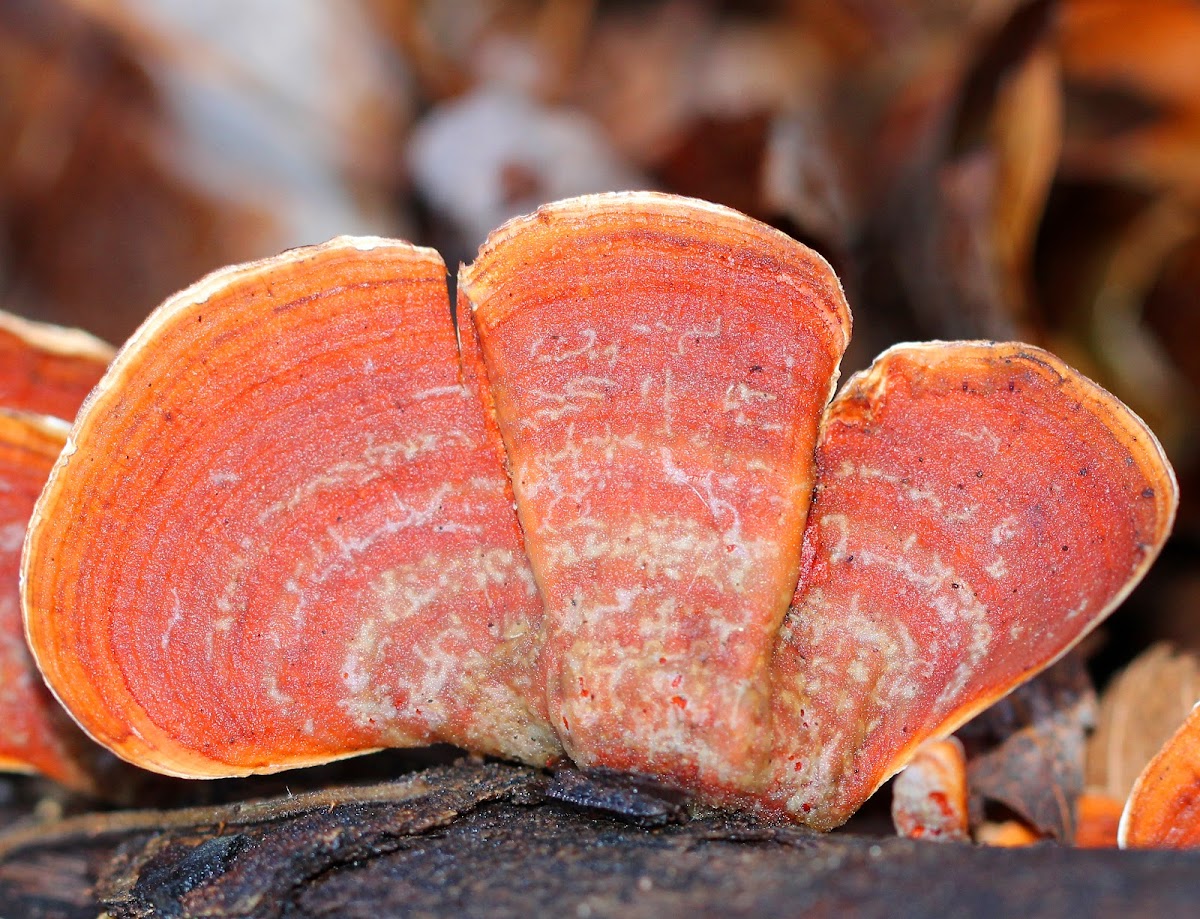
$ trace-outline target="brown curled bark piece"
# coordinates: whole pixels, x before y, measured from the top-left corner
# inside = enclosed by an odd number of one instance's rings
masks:
[[[0,406],[66,419],[73,419],[85,397],[102,376],[114,353],[111,346],[83,331],[30,321],[0,310]]]
[[[0,408],[0,726],[0,770],[35,771],[74,787],[88,790],[92,784],[82,748],[86,742],[43,684],[26,645],[22,625],[18,579],[22,544],[33,506],[66,439],[68,426],[56,419]]]
[[[126,759],[164,773],[199,777],[273,771],[390,746],[444,742],[542,763],[559,755],[534,673],[540,613],[499,455],[485,433],[481,405],[463,382],[440,257],[431,251],[384,239],[343,239],[215,273],[161,306],[120,353],[80,417],[34,514],[25,562],[25,612],[31,648],[50,685],[87,732]]]
[[[797,576],[802,528],[812,488],[812,455],[818,422],[848,338],[849,313],[835,275],[820,256],[769,227],[720,206],[648,192],[585,197],[548,206],[493,232],[474,263],[461,271],[459,288],[477,326],[530,558],[545,602],[547,634],[542,659],[552,723],[575,762],[669,779],[709,795],[760,788],[771,745],[768,663]]]
[[[1196,705],[1184,723],[1145,768],[1135,782],[1121,817],[1118,838],[1121,848],[1200,848],[1200,705]]]
[[[807,526],[804,570],[774,660],[776,747],[770,801],[796,818],[826,829],[844,821],[885,779],[902,768],[925,737],[946,735],[1064,653],[1120,602],[1153,561],[1170,530],[1178,494],[1173,473],[1151,431],[1120,402],[1043,350],[1020,344],[932,343],[890,348],[870,369],[851,378],[829,409],[818,450],[820,490]]]
[[[920,746],[911,761],[893,782],[892,816],[898,835],[940,841],[968,841],[969,835],[968,792],[965,752],[960,741],[952,737],[944,740],[930,740]]]

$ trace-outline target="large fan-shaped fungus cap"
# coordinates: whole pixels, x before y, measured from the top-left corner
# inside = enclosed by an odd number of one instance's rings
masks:
[[[0,406],[67,419],[73,419],[84,398],[103,374],[114,353],[109,345],[85,332],[32,321],[0,311]]]
[[[0,408],[0,725],[0,770],[36,771],[75,787],[90,787],[90,779],[81,748],[86,742],[44,686],[26,647],[22,625],[18,580],[22,544],[33,506],[66,439],[68,426],[56,419]]]
[[[805,565],[774,661],[776,743],[771,801],[817,827],[841,824],[883,781],[903,767],[924,738],[946,735],[1062,655],[1119,603],[1152,563],[1170,530],[1178,497],[1173,473],[1153,433],[1118,400],[1046,352],[1027,345],[978,342],[937,342],[894,347],[849,380],[827,412],[817,456],[820,489],[805,537]]]
[[[24,560],[29,641],[48,681],[85,729],[125,757],[164,772],[202,776],[279,769],[384,746],[444,740],[537,764],[567,753],[581,764],[645,773],[717,801],[741,801],[824,828],[841,822],[928,737],[946,733],[1066,650],[1122,598],[1162,545],[1174,511],[1175,481],[1154,438],[1126,408],[1044,352],[1018,345],[939,343],[891,350],[826,408],[849,331],[849,313],[833,272],[814,252],[745,216],[707,203],[644,192],[563,201],[501,227],[460,277],[459,346],[450,327],[441,261],[431,252],[392,242],[343,240],[215,274],[161,307],[120,354],[80,418],[36,510]]]
[[[198,777],[267,771],[317,762],[385,746],[448,741],[539,763],[558,752],[531,675],[540,615],[496,445],[484,435],[482,408],[462,379],[441,259],[434,252],[385,239],[346,239],[217,272],[164,303],[123,348],[84,409],[34,514],[25,562],[25,604],[29,643],[51,687],[88,733],[126,759],[164,773]]]
[[[542,663],[553,724],[575,762],[689,781],[711,790],[758,788],[770,753],[769,667],[772,649],[798,575],[801,535],[813,484],[813,452],[819,420],[849,336],[849,312],[835,276],[821,257],[776,231],[722,207],[655,194],[633,193],[582,198],[547,206],[492,233],[475,263],[460,272],[459,289],[478,329],[529,554],[546,606],[546,638]]]

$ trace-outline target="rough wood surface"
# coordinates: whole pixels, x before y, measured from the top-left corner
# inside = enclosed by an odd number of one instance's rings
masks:
[[[393,782],[212,808],[86,816],[0,835],[0,916],[15,917],[95,917],[103,909],[111,917],[525,916],[538,914],[636,917],[789,915],[924,916],[1191,915],[1200,889],[1200,856],[1194,853],[1083,851],[1049,845],[1027,850],[1002,850],[839,833],[825,836],[714,811],[694,812],[690,819],[647,829],[609,812],[610,788],[601,783],[591,809],[574,807],[546,795],[551,785],[542,772],[508,766],[467,763],[421,772]],[[619,793],[611,807],[627,809]]]

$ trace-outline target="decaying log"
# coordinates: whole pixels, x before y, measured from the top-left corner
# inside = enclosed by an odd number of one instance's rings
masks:
[[[556,783],[536,769],[466,762],[369,787],[331,790],[215,808],[84,816],[0,836],[0,910],[5,916],[110,917],[481,916],[564,915],[637,917],[787,915],[927,916],[932,915],[1188,915],[1200,890],[1195,856],[1190,853],[1085,851],[1047,845],[1031,850],[1003,850],[838,833],[824,836],[713,810],[694,810],[686,820],[648,828],[604,810],[572,806],[547,794]],[[570,781],[576,797],[604,804],[611,788],[589,796],[576,777]]]

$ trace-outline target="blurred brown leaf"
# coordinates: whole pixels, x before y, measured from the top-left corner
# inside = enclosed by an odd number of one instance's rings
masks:
[[[1159,643],[1146,650],[1112,680],[1101,696],[1096,729],[1086,746],[1086,786],[1121,802],[1125,801],[1135,780],[1145,766],[1186,719],[1200,695],[1200,656]]]
[[[1075,652],[989,709],[959,732],[969,753],[969,786],[973,798],[999,803],[1031,826],[1036,833],[1070,843],[1075,834],[1074,802],[1083,789],[1085,735],[1095,719],[1096,697],[1080,653]]]
[[[1066,147],[1065,166],[1069,171],[1089,175],[1101,174],[1158,188],[1172,187],[1194,203],[1200,200],[1200,68],[1196,64],[1200,38],[1200,6],[1190,0],[1069,0],[1063,3],[1062,56],[1068,81],[1117,95],[1125,94],[1141,101],[1145,116],[1108,133],[1076,133]]]
[[[399,166],[395,135],[404,118],[404,95],[391,90],[378,42],[354,6],[337,10],[325,0],[300,0],[289,17],[279,18],[268,3],[229,3],[239,15],[223,17],[216,3],[201,7],[126,0],[25,0],[0,5],[0,292],[7,308],[37,318],[83,327],[114,341],[123,340],[159,300],[214,268],[344,232],[378,232],[398,225],[381,207],[398,182]],[[264,21],[273,25],[268,54],[261,38]]]

